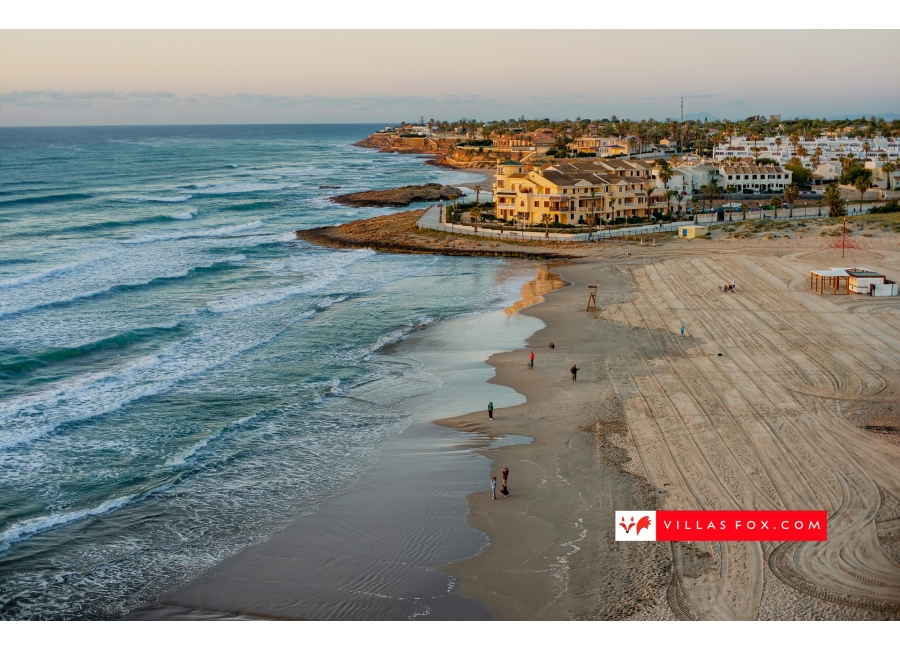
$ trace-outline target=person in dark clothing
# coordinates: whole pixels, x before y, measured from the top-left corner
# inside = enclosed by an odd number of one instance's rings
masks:
[[[553,342],[550,342],[549,345],[550,348],[553,349],[555,348],[555,346]]]
[[[533,350],[530,354],[530,357],[529,368],[533,368],[534,366],[534,360],[535,356],[533,352]]]
[[[488,403],[488,407],[489,419],[493,421],[493,405],[492,401]]]
[[[570,370],[570,371],[572,375],[572,380],[574,383],[577,379],[577,371],[579,370],[575,364],[573,364],[573,365]]]
[[[506,489],[507,485],[507,481],[509,473],[509,469],[505,467],[502,471],[502,488]]]

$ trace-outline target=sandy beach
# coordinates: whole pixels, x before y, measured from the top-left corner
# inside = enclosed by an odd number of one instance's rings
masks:
[[[595,246],[578,259],[529,263],[537,276],[522,287],[520,300],[504,311],[451,321],[412,335],[391,353],[422,364],[423,377],[440,378],[441,388],[410,399],[411,425],[352,486],[266,542],[238,555],[133,618],[257,617],[318,619],[685,620],[897,620],[900,616],[900,418],[894,408],[900,386],[900,339],[896,299],[810,293],[808,270],[841,262],[840,253],[789,241],[736,242],[719,238],[706,241]],[[830,541],[823,543],[615,543],[613,511],[656,509],[827,509]],[[900,277],[900,253],[887,233],[848,259]],[[510,496],[492,500],[488,483],[508,467]],[[586,311],[589,285],[599,286],[596,311]],[[721,285],[735,281],[739,292],[723,294]],[[487,419],[487,401],[495,403],[494,420]]]
[[[896,299],[814,294],[807,289],[809,269],[840,263],[840,254],[781,243],[741,247],[721,241],[613,248],[554,270],[572,284],[523,311],[547,323],[527,343],[537,357],[532,371],[525,351],[504,352],[489,359],[497,371],[491,383],[513,387],[528,398],[525,404],[497,411],[491,423],[480,412],[439,422],[459,430],[528,434],[534,443],[483,452],[492,462],[492,476],[509,467],[510,497],[492,501],[487,491],[470,496],[470,524],[490,537],[486,552],[445,568],[460,576],[459,593],[485,602],[494,617],[506,619],[672,619],[739,620],[900,619],[900,518],[900,439],[895,411],[900,365]],[[616,544],[613,540],[613,510],[827,508],[830,517],[828,543],[738,544]],[[894,278],[900,273],[900,260],[893,237],[856,254]],[[585,312],[589,283],[599,286],[598,313]],[[720,286],[737,278],[738,294],[724,294]],[[568,368],[578,365],[578,383],[572,382]]]

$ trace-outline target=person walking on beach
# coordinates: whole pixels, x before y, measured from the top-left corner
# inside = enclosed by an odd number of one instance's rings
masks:
[[[570,370],[570,371],[572,375],[572,380],[574,383],[577,379],[577,371],[579,370],[575,364],[573,364],[573,365]]]
[[[534,362],[535,356],[533,351],[531,351],[530,356],[529,368],[533,368],[534,366]]]
[[[488,409],[489,419],[493,421],[493,404],[491,400],[488,405]]]
[[[505,467],[502,471],[502,477],[501,492],[504,496],[508,496],[507,482],[509,473],[509,469]]]
[[[491,481],[492,499],[492,500],[496,500],[497,481],[496,477],[492,477]]]
[[[683,324],[681,327],[681,338],[684,339],[685,335],[685,328]]]

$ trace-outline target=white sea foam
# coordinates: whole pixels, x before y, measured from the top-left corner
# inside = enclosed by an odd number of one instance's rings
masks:
[[[281,184],[271,183],[235,182],[225,182],[221,183],[213,183],[198,185],[190,191],[196,194],[223,194],[246,193],[264,191],[277,191],[291,188],[291,186]]]
[[[261,322],[256,331],[249,331],[239,317],[217,324],[216,330],[175,343],[163,353],[144,357],[110,371],[97,372],[59,381],[41,390],[12,397],[0,402],[0,451],[27,443],[53,432],[60,426],[111,413],[137,400],[167,392],[179,382],[207,371],[273,338],[291,324],[311,317],[317,312],[311,309],[295,314],[285,314],[275,323]]]
[[[168,488],[172,484],[167,484],[145,492],[120,497],[108,500],[95,507],[32,518],[15,523],[0,534],[0,555],[13,545],[37,534],[93,516],[99,516],[119,509],[127,505],[141,501],[154,494]]]
[[[225,237],[256,229],[263,225],[264,220],[257,220],[252,222],[233,226],[227,226],[211,229],[192,229],[169,232],[161,234],[151,235],[129,240],[124,240],[120,243],[127,244],[143,244],[164,241],[171,241],[183,239]]]
[[[184,202],[191,199],[193,195],[187,194],[188,195],[174,196],[156,196],[146,195],[126,197],[123,200],[131,202],[153,202],[176,203]]]
[[[198,211],[196,208],[188,211],[172,215],[170,215],[170,218],[178,220],[188,220],[193,219],[193,217],[197,215]]]

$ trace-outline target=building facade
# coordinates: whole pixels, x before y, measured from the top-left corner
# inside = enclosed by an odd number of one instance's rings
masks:
[[[652,164],[634,160],[619,160],[607,161],[594,160],[567,162],[527,171],[524,165],[509,160],[498,164],[493,190],[495,213],[498,218],[524,225],[558,223],[571,225],[601,223],[623,218],[647,217],[656,211],[665,212],[665,191],[656,187],[651,174]]]
[[[719,164],[716,180],[717,184],[724,189],[734,187],[736,192],[748,193],[767,192],[782,192],[784,187],[792,182],[792,172],[777,165],[730,164]]]

